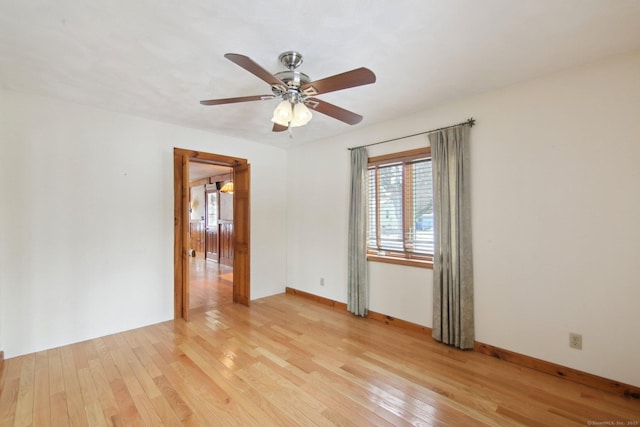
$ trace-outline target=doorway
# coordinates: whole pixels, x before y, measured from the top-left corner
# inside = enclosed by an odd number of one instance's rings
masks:
[[[189,255],[189,313],[204,312],[223,304],[232,303],[233,296],[233,176],[231,167],[193,160],[189,161]]]
[[[225,261],[232,255],[233,264],[225,271],[218,270],[216,273],[233,277],[231,294],[233,302],[249,305],[250,298],[249,213],[250,166],[245,159],[176,148],[174,152],[174,318],[189,319],[190,283],[191,269],[195,276],[206,280],[206,273],[196,269],[199,261],[206,263],[206,256],[221,256],[223,249],[217,249],[217,253],[206,249],[206,238],[229,239],[233,249],[231,255],[227,249]],[[224,237],[221,232],[216,236],[205,231],[207,220],[209,220],[207,209],[209,201],[220,203],[218,188],[221,181],[213,180],[205,184],[205,194],[202,201],[205,209],[198,211],[192,224],[193,207],[190,203],[190,168],[192,164],[197,166],[204,165],[222,166],[228,169],[234,185],[232,198],[233,204],[232,220],[227,220]],[[201,241],[194,241],[190,238],[192,227],[199,227],[203,230]],[[208,199],[206,185],[209,185],[209,193],[216,193],[216,198]],[[201,250],[193,250],[195,245]],[[198,259],[198,251],[203,261]]]

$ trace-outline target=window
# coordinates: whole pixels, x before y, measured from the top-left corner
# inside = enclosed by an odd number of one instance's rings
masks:
[[[368,259],[373,260],[413,265],[430,266],[433,254],[433,204],[431,155],[430,147],[371,158],[368,164],[369,194],[369,215],[367,245]]]

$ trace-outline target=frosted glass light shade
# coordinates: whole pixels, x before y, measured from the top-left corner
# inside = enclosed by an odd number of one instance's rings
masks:
[[[290,121],[292,120],[292,108],[291,103],[287,100],[282,100],[278,105],[274,111],[273,118],[272,116],[272,121],[282,126],[288,126]]]
[[[295,105],[293,113],[293,119],[291,122],[291,126],[293,127],[305,125],[312,119],[312,115],[308,108],[302,103],[299,103]]]

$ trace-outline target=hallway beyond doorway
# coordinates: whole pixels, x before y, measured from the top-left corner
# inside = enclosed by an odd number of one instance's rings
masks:
[[[190,281],[189,310],[193,312],[205,311],[223,304],[233,303],[233,267],[221,264],[198,257],[189,257]]]

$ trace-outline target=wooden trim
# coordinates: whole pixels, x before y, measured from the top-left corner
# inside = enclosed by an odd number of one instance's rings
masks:
[[[289,287],[285,287],[285,292],[288,294],[297,295],[317,302],[325,305],[341,309],[342,310],[347,310],[347,304],[329,299],[324,297],[309,293]]]
[[[588,373],[539,359],[482,343],[477,341],[474,347],[474,351],[487,355],[512,363],[562,378],[601,390],[636,399],[640,399],[640,388]]]
[[[209,178],[202,178],[202,179],[194,181],[190,181],[189,183],[189,187],[191,188],[196,187],[201,185],[205,185],[210,183],[209,180]]]
[[[401,258],[408,260],[399,262],[391,259],[384,259],[371,257],[370,260],[396,264],[432,268],[427,264],[422,266],[420,262],[414,262],[412,254],[415,247],[415,239],[411,242],[407,235],[418,232],[413,227],[412,223],[415,209],[412,196],[413,192],[413,176],[414,166],[417,161],[431,161],[431,146],[369,158],[368,163],[368,173],[374,172],[375,181],[372,185],[375,192],[375,236],[376,240],[375,247],[371,247],[367,241],[368,253],[379,256],[385,256],[394,257],[393,251]],[[382,168],[391,165],[401,167],[400,173],[402,180],[402,190],[400,194],[402,209],[401,227],[402,231],[402,247],[394,251],[381,247],[380,176]],[[431,261],[431,254],[424,256],[416,256],[415,260],[426,261]]]
[[[229,181],[233,179],[233,174],[231,173],[223,173],[225,174],[220,174],[212,176],[208,178],[209,182],[209,184],[213,184],[217,182]]]
[[[177,154],[174,149],[174,319],[182,318],[183,302],[183,272],[184,264],[182,255],[183,229],[182,224],[185,219],[182,209],[183,205],[182,184],[183,171],[182,170],[182,156]]]
[[[431,334],[431,328],[421,325],[372,311],[368,311],[365,317],[374,320],[382,322],[386,324],[400,327],[404,329],[422,332],[424,333]],[[285,290],[287,294],[297,295],[317,302],[325,305],[347,311],[347,304],[316,295],[292,288],[286,286]]]
[[[432,329],[428,327],[415,323],[396,318],[383,314],[372,311],[368,311],[366,317],[374,320],[382,322],[388,325],[399,327],[403,329],[410,330],[427,334],[431,336]]]
[[[189,288],[188,284],[190,279],[188,262],[189,254],[188,255],[189,243],[189,237],[190,217],[189,213],[190,195],[189,183],[188,179],[189,175],[189,158],[185,155],[181,155],[181,168],[182,176],[181,185],[180,214],[182,218],[180,222],[181,228],[181,253],[180,257],[182,261],[182,283],[187,285],[182,286],[182,303],[181,316],[185,321],[189,321]]]
[[[607,392],[635,399],[640,399],[640,387],[623,383],[571,368],[496,347],[476,341],[473,351],[511,363],[561,378]],[[390,325],[431,335],[432,329],[428,327],[375,312],[369,311],[366,317]],[[347,310],[347,304],[291,288],[286,286],[285,293],[300,296],[342,310]]]
[[[423,260],[403,258],[397,257],[383,256],[371,254],[367,254],[367,261],[380,262],[401,265],[417,267],[431,269],[433,269],[433,262],[429,260]]]
[[[250,164],[235,165],[233,171],[234,181],[233,204],[233,277],[234,281],[233,292],[233,301],[248,306],[250,305]]]
[[[431,146],[416,149],[388,154],[368,158],[368,165],[371,166],[382,163],[385,163],[391,160],[399,162],[409,160],[426,156],[430,157],[431,153]]]
[[[202,152],[197,151],[178,148],[174,148],[174,153],[178,155],[185,155],[192,161],[198,161],[202,163],[208,163],[221,165],[226,166],[230,166],[248,164],[247,159],[238,158],[234,157]]]

